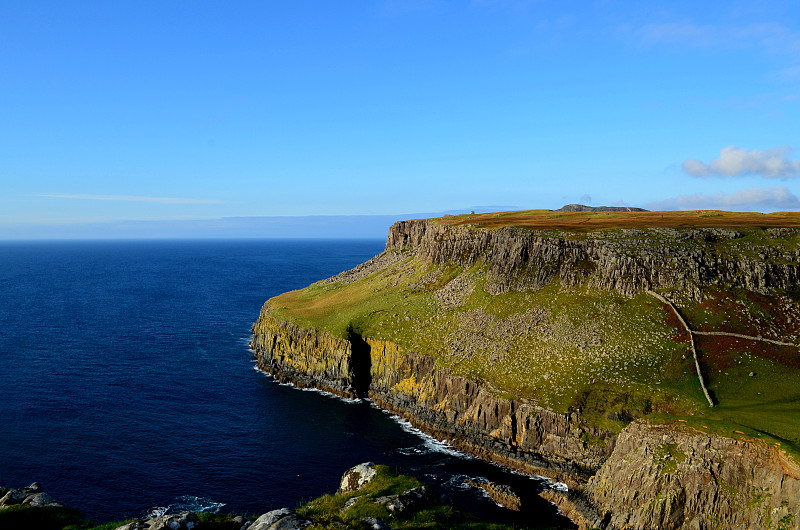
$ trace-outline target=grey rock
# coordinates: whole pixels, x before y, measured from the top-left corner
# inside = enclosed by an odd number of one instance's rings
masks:
[[[13,489],[9,489],[1,499],[0,497],[0,506],[5,507],[17,505],[22,503],[28,495],[21,490]]]
[[[247,530],[299,530],[310,526],[312,522],[297,515],[294,511],[287,508],[280,509],[271,511],[261,515]]]
[[[296,514],[292,514],[280,520],[271,526],[268,530],[301,530],[312,525],[312,522]]]
[[[191,512],[186,511],[178,514],[164,515],[147,521],[149,524],[149,530],[190,530],[196,528],[200,521],[197,515]]]
[[[24,488],[23,489],[24,492],[29,493],[38,493],[42,492],[42,488],[38,482],[32,482],[28,487]]]
[[[23,505],[36,506],[53,506],[60,505],[52,496],[43,492],[38,493],[34,493],[26,497],[22,503]]]
[[[265,530],[278,521],[294,512],[288,508],[280,508],[282,509],[273,510],[262,515],[253,522],[253,524],[250,528],[250,530]]]
[[[394,513],[401,513],[410,510],[415,510],[425,503],[428,492],[426,486],[421,486],[408,490],[401,494],[397,495],[380,497],[375,500],[376,503],[385,505],[388,510]]]
[[[384,522],[376,518],[372,517],[367,517],[360,520],[365,523],[370,530],[393,530],[390,526]]]
[[[243,516],[239,515],[234,517],[233,517],[231,521],[236,524],[240,525],[240,530],[246,530],[254,523]]]
[[[359,496],[353,497],[347,500],[344,505],[342,509],[346,510],[352,507],[356,502],[364,496],[362,495],[363,496]]]
[[[374,463],[370,462],[366,462],[355,466],[345,472],[341,480],[339,489],[337,493],[341,494],[356,491],[370,482],[377,474]]]

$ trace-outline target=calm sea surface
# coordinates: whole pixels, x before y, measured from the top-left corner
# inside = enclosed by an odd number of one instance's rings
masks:
[[[362,461],[376,461],[423,478],[448,493],[456,502],[483,516],[534,523],[558,520],[554,509],[533,495],[545,483],[454,454],[365,402],[353,403],[280,384],[256,370],[248,346],[251,325],[265,299],[346,270],[382,251],[383,241],[264,241],[0,242],[0,486],[22,487],[36,480],[57,499],[99,522],[142,516],[151,510],[216,510],[257,514],[336,490],[342,471]],[[475,490],[463,486],[464,477],[485,477],[514,486],[528,501],[525,512],[519,516],[499,509]]]

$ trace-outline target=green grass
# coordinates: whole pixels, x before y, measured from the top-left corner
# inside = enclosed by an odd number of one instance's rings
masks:
[[[433,356],[438,364],[468,378],[486,381],[502,396],[529,399],[557,412],[580,411],[586,424],[619,432],[631,417],[649,417],[656,421],[699,420],[708,430],[739,437],[734,431],[780,443],[790,454],[800,454],[800,369],[791,362],[800,362],[798,352],[734,347],[718,337],[698,340],[705,377],[719,405],[709,410],[698,382],[688,343],[670,312],[659,302],[644,292],[630,299],[611,292],[578,287],[566,290],[556,281],[540,290],[491,295],[486,291],[487,271],[480,263],[466,270],[456,266],[435,266],[410,258],[352,283],[320,283],[273,298],[274,316],[342,336],[350,324],[364,337],[392,341],[405,349]],[[786,339],[797,335],[800,309],[788,294],[778,300],[743,291],[729,292],[711,288],[704,303],[690,302],[672,294],[693,329],[737,332]],[[472,291],[456,305],[442,303],[436,293],[452,282],[470,278]],[[707,344],[715,344],[726,351],[708,352]]]
[[[351,283],[317,283],[305,289],[284,294],[272,299],[273,316],[344,337],[349,325],[366,337],[394,342],[405,349],[433,356],[439,365],[450,368],[457,374],[489,382],[500,394],[530,399],[559,412],[573,410],[583,396],[601,387],[612,388],[624,398],[615,402],[620,410],[629,405],[625,412],[639,417],[647,409],[693,410],[703,400],[695,381],[691,363],[685,359],[686,344],[673,341],[674,329],[665,321],[665,311],[659,302],[644,294],[630,299],[605,291],[586,289],[565,289],[555,282],[540,290],[491,295],[484,290],[488,272],[479,264],[467,270],[452,266],[433,266],[411,259]],[[436,292],[459,277],[471,279],[472,293],[456,306],[441,303]],[[596,416],[594,423],[620,430],[620,424]]]
[[[11,530],[22,529],[60,530],[64,528],[72,528],[76,529],[90,528],[90,526],[80,526],[86,523],[80,513],[76,510],[64,507],[32,507],[19,505],[0,510],[0,528]]]
[[[702,211],[607,212],[562,212],[546,210],[521,211],[452,216],[444,217],[434,220],[442,224],[459,225],[474,228],[483,228],[494,229],[511,226],[533,229],[561,230],[574,232],[605,231],[623,228],[695,228],[710,227],[748,229],[768,227],[800,227],[800,215],[796,212],[778,212],[770,214],[750,212]]]
[[[469,514],[458,511],[451,506],[434,503],[423,505],[420,509],[398,514],[392,513],[384,505],[373,502],[380,497],[400,494],[406,491],[423,485],[420,481],[412,477],[395,473],[389,467],[377,465],[378,474],[372,481],[357,491],[345,494],[328,494],[297,507],[298,514],[315,522],[309,529],[326,529],[341,528],[342,524],[349,528],[363,528],[362,518],[374,517],[385,522],[395,529],[400,530],[407,529],[442,528],[466,530],[471,529],[484,529],[503,530],[520,527],[485,522]],[[358,496],[358,500],[351,506],[345,509],[347,501]],[[544,528],[535,525],[529,528]]]
[[[68,507],[44,506],[36,507],[17,505],[0,510],[0,527],[4,530],[28,530],[32,529],[41,530],[112,530],[132,520],[112,522],[99,525],[83,517],[79,511]]]

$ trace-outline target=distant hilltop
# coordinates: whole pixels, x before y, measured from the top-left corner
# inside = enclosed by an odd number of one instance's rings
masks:
[[[648,210],[641,208],[629,207],[625,206],[619,207],[601,206],[595,207],[578,204],[568,204],[555,211],[564,212],[647,212]]]

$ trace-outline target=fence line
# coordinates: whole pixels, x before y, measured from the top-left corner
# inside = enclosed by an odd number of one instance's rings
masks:
[[[692,353],[693,353],[694,361],[699,382],[705,396],[709,403],[710,407],[714,407],[714,403],[705,384],[700,367],[692,331],[678,310],[673,303],[663,296],[650,290],[646,290],[647,293],[663,302],[671,308],[681,323],[689,334]]]

